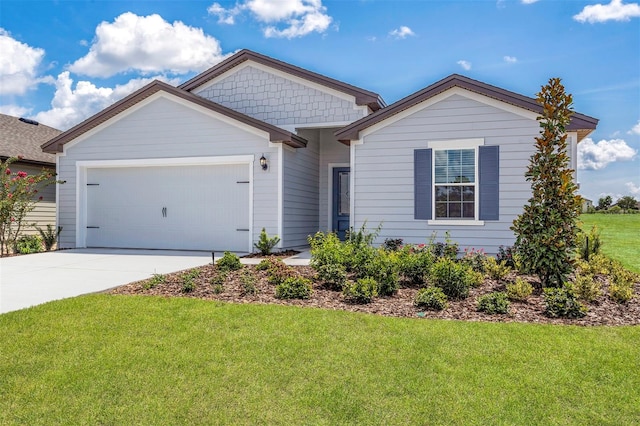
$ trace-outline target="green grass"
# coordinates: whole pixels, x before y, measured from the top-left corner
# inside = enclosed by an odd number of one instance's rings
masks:
[[[583,222],[582,228],[586,231],[591,230],[592,226],[596,224],[601,233],[601,238],[604,243],[602,247],[602,252],[610,257],[619,261],[629,269],[640,274],[640,214],[582,214],[579,219]]]
[[[582,424],[635,424],[640,418],[640,327],[585,327],[400,319],[338,311],[263,305],[237,305],[193,299],[92,295],[56,302],[0,316],[0,424],[289,424],[401,424],[530,424],[553,425]]]

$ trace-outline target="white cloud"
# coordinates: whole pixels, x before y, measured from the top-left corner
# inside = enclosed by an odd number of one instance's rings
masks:
[[[627,133],[630,134],[636,134],[640,135],[640,119],[637,124],[632,127]]]
[[[67,70],[58,76],[56,83],[56,89],[50,110],[40,112],[34,116],[36,120],[52,127],[64,130],[72,127],[87,118],[156,79],[175,84],[179,81],[167,79],[163,76],[157,76],[150,78],[136,78],[122,85],[116,85],[115,88],[99,87],[88,81],[78,81],[73,89],[73,82]]]
[[[30,109],[16,105],[0,105],[0,113],[3,114],[12,116],[17,117],[24,117],[28,115],[31,111]]]
[[[609,164],[616,161],[628,161],[633,159],[636,155],[637,151],[629,146],[624,140],[620,139],[602,140],[596,143],[590,138],[585,138],[578,146],[578,169],[585,170],[597,170],[605,168]]]
[[[40,48],[35,48],[18,41],[11,37],[10,33],[4,29],[0,28],[0,59],[0,90],[0,94],[5,95],[21,95],[34,88],[38,83],[52,83],[53,79],[49,76],[38,76],[38,69],[45,55],[45,51]]]
[[[96,29],[96,36],[87,55],[74,62],[69,68],[72,72],[95,77],[107,77],[133,70],[147,74],[165,72],[183,74],[192,71],[201,71],[221,61],[224,57],[218,40],[205,34],[202,29],[191,27],[179,21],[168,23],[160,15],[139,16],[127,11],[115,19],[113,23],[101,22]]]
[[[464,60],[460,60],[456,62],[458,63],[456,64],[460,65],[464,70],[468,70],[467,71],[471,69],[472,65],[469,61]]]
[[[508,63],[517,63],[518,61],[517,57],[509,56],[508,55],[503,57],[503,60]]]
[[[640,196],[640,185],[637,185],[633,182],[627,182],[626,185],[630,194],[635,197],[638,196]]]
[[[264,37],[292,38],[304,36],[313,32],[324,33],[334,19],[326,13],[326,7],[322,5],[322,0],[245,0],[239,3],[232,8],[226,9],[216,2],[207,9],[210,14],[218,17],[218,23],[235,24],[235,17],[247,10],[257,21],[267,24],[263,29]]]
[[[573,16],[573,19],[582,23],[586,22],[590,23],[605,22],[610,20],[619,21],[628,21],[632,18],[636,17],[640,17],[640,5],[637,3],[622,4],[622,0],[612,0],[608,5],[598,4],[585,6],[579,14]]]
[[[537,2],[540,0],[521,0],[521,3],[524,4],[532,4]]]
[[[389,35],[398,39],[404,39],[408,36],[415,36],[415,33],[407,26],[400,26],[400,27],[389,32]]]

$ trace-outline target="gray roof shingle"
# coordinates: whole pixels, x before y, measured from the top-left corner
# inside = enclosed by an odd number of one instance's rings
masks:
[[[41,148],[42,144],[62,133],[62,131],[53,128],[42,124],[31,124],[22,121],[17,117],[0,114],[0,158],[4,158],[22,156],[22,161],[40,164],[55,165],[55,155],[43,152]]]

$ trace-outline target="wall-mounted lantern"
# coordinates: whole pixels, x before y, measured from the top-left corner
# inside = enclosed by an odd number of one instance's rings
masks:
[[[263,154],[260,159],[260,165],[262,168],[262,169],[266,171],[268,169],[268,165],[267,160]]]

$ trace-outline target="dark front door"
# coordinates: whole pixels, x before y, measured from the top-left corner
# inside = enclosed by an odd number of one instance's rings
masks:
[[[346,232],[349,228],[350,216],[349,217],[350,207],[350,171],[349,167],[337,167],[333,169],[333,187],[332,192],[333,196],[332,209],[332,229],[338,236],[341,240],[345,240]]]

